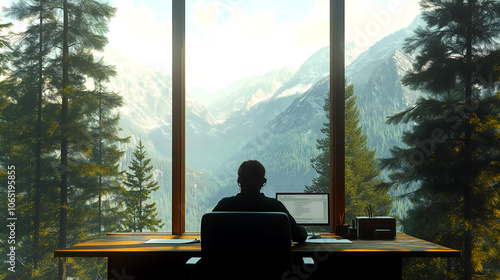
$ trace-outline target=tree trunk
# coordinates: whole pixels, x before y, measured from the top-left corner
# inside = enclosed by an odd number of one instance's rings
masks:
[[[98,163],[99,167],[98,180],[98,236],[102,235],[101,234],[102,226],[102,176],[101,172],[102,164],[102,92],[99,92],[99,124],[98,122],[99,128],[99,134],[98,138],[99,144],[99,156]]]
[[[68,206],[68,140],[67,131],[68,127],[69,91],[70,90],[69,83],[69,52],[68,29],[68,4],[67,0],[64,0],[63,25],[63,60],[62,64],[63,68],[62,86],[62,97],[61,120],[61,171],[60,220],[59,248],[62,249],[66,247],[67,224]],[[58,265],[58,275],[60,280],[66,279],[66,262],[65,258],[60,258]]]
[[[39,41],[39,78],[37,108],[36,142],[36,149],[35,153],[36,161],[36,167],[34,194],[34,223],[33,246],[33,266],[34,270],[38,270],[39,243],[40,215],[41,170],[41,151],[42,147],[41,143],[42,133],[42,106],[43,84],[43,76],[42,72],[43,68],[43,36],[42,38],[43,32],[43,1],[40,0],[40,9],[39,22],[40,26]]]
[[[465,147],[464,152],[465,181],[464,192],[464,217],[466,224],[466,228],[464,236],[464,263],[465,267],[464,272],[464,278],[468,280],[472,278],[472,243],[473,239],[472,232],[472,225],[473,221],[472,212],[473,188],[474,182],[473,178],[472,147],[472,129],[470,121],[469,122],[470,115],[467,115],[467,119],[465,123],[465,128],[464,143]],[[472,0],[468,2],[467,12],[466,49],[465,84],[465,108],[471,108],[472,98],[472,29],[472,9],[474,9],[474,1]]]

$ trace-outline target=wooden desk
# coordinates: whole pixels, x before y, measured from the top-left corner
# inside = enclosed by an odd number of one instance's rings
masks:
[[[173,238],[199,238],[199,235],[189,235],[175,236],[165,233],[111,233],[99,238],[92,240],[61,250],[55,250],[54,257],[108,257],[108,279],[130,279],[135,276],[134,280],[149,279],[160,279],[159,276],[163,275],[163,279],[187,279],[188,274],[184,267],[185,262],[192,256],[201,256],[201,243],[187,244],[148,244],[144,242],[150,239]],[[395,240],[353,240],[353,244],[314,244],[308,243],[294,244],[292,248],[294,256],[308,256],[313,257],[318,265],[314,270],[314,279],[332,278],[340,273],[344,274],[348,272],[357,273],[358,277],[351,279],[361,279],[368,277],[378,276],[387,279],[401,279],[401,259],[407,257],[460,257],[460,251],[448,248],[406,235],[397,235]],[[321,234],[326,238],[333,238],[334,234]],[[300,270],[304,268],[295,267]]]

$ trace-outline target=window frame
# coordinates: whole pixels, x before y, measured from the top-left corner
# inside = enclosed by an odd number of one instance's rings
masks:
[[[330,227],[330,232],[335,232],[335,226],[338,222],[338,218],[344,214],[345,210],[345,122],[344,118],[345,112],[345,70],[345,0],[330,0],[330,6],[330,111],[335,113],[330,115]],[[185,0],[172,0],[172,234],[180,235],[185,233]]]

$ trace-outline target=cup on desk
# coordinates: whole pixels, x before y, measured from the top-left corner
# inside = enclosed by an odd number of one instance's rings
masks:
[[[357,228],[355,227],[349,227],[348,229],[347,238],[350,239],[357,239]]]
[[[336,225],[335,228],[335,234],[343,237],[344,236],[348,234],[348,231],[349,225],[345,224],[343,225]]]

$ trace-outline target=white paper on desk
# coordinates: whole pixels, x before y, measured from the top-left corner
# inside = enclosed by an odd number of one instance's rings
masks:
[[[151,239],[143,243],[156,244],[188,244],[200,242],[200,240],[195,238],[196,239]]]
[[[308,239],[304,242],[309,243],[320,243],[327,244],[325,243],[332,244],[350,244],[353,242],[347,239],[326,238],[319,238],[317,239]]]

